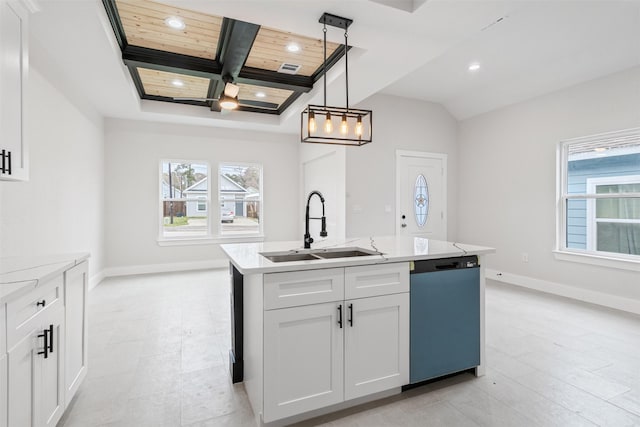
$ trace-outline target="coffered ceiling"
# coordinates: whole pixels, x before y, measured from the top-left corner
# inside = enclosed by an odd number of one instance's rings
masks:
[[[227,81],[239,85],[239,110],[270,114],[280,114],[302,94],[311,91],[314,83],[321,75],[325,61],[323,40],[221,16],[210,14],[149,0],[102,0],[122,54],[123,62],[127,67],[141,99],[202,106],[213,111],[221,111],[216,99],[220,97]],[[328,42],[326,54],[328,69],[344,55],[344,45]]]

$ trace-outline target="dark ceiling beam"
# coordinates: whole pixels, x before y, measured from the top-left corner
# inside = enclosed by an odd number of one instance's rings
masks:
[[[121,50],[128,44],[126,38],[125,32],[122,23],[120,19],[115,0],[103,0],[103,4],[113,30],[114,30],[114,34]]]
[[[222,66],[222,75],[231,77],[235,79],[239,74],[246,61],[259,30],[261,26],[245,22],[224,18],[222,35],[223,41],[219,54],[218,59]]]
[[[128,66],[147,68],[156,70],[176,73],[211,79],[221,79],[222,68],[217,61],[147,48],[137,46],[127,45],[122,52],[122,56],[124,63]]]
[[[296,92],[301,92],[308,93],[313,87],[313,81],[312,77],[286,74],[278,72],[248,67],[243,67],[236,79],[237,83],[249,84],[273,88],[289,90]]]

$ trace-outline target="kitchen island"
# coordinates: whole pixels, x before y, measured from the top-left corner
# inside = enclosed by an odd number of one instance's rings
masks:
[[[421,311],[410,298],[415,273],[425,260],[463,260],[477,271],[472,299],[476,313],[476,358],[473,364],[459,369],[474,368],[476,375],[484,374],[484,275],[481,257],[494,252],[492,248],[420,238],[391,236],[318,242],[310,249],[303,249],[301,242],[272,242],[221,245],[231,262],[233,328],[230,361],[234,381],[243,381],[258,424],[283,425],[398,393],[410,382],[410,318],[410,307],[416,314]]]

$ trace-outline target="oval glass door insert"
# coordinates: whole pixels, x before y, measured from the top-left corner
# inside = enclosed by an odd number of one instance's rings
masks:
[[[429,199],[428,186],[425,177],[421,174],[416,177],[414,192],[414,210],[415,220],[418,227],[421,228],[425,225],[427,220],[429,207]]]

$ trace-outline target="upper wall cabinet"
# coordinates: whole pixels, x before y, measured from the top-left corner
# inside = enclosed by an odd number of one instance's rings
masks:
[[[10,0],[0,0],[0,180],[28,181],[28,152],[24,133],[25,125],[25,111],[24,100],[26,93],[25,86],[27,81],[28,65],[28,10],[22,2]]]

